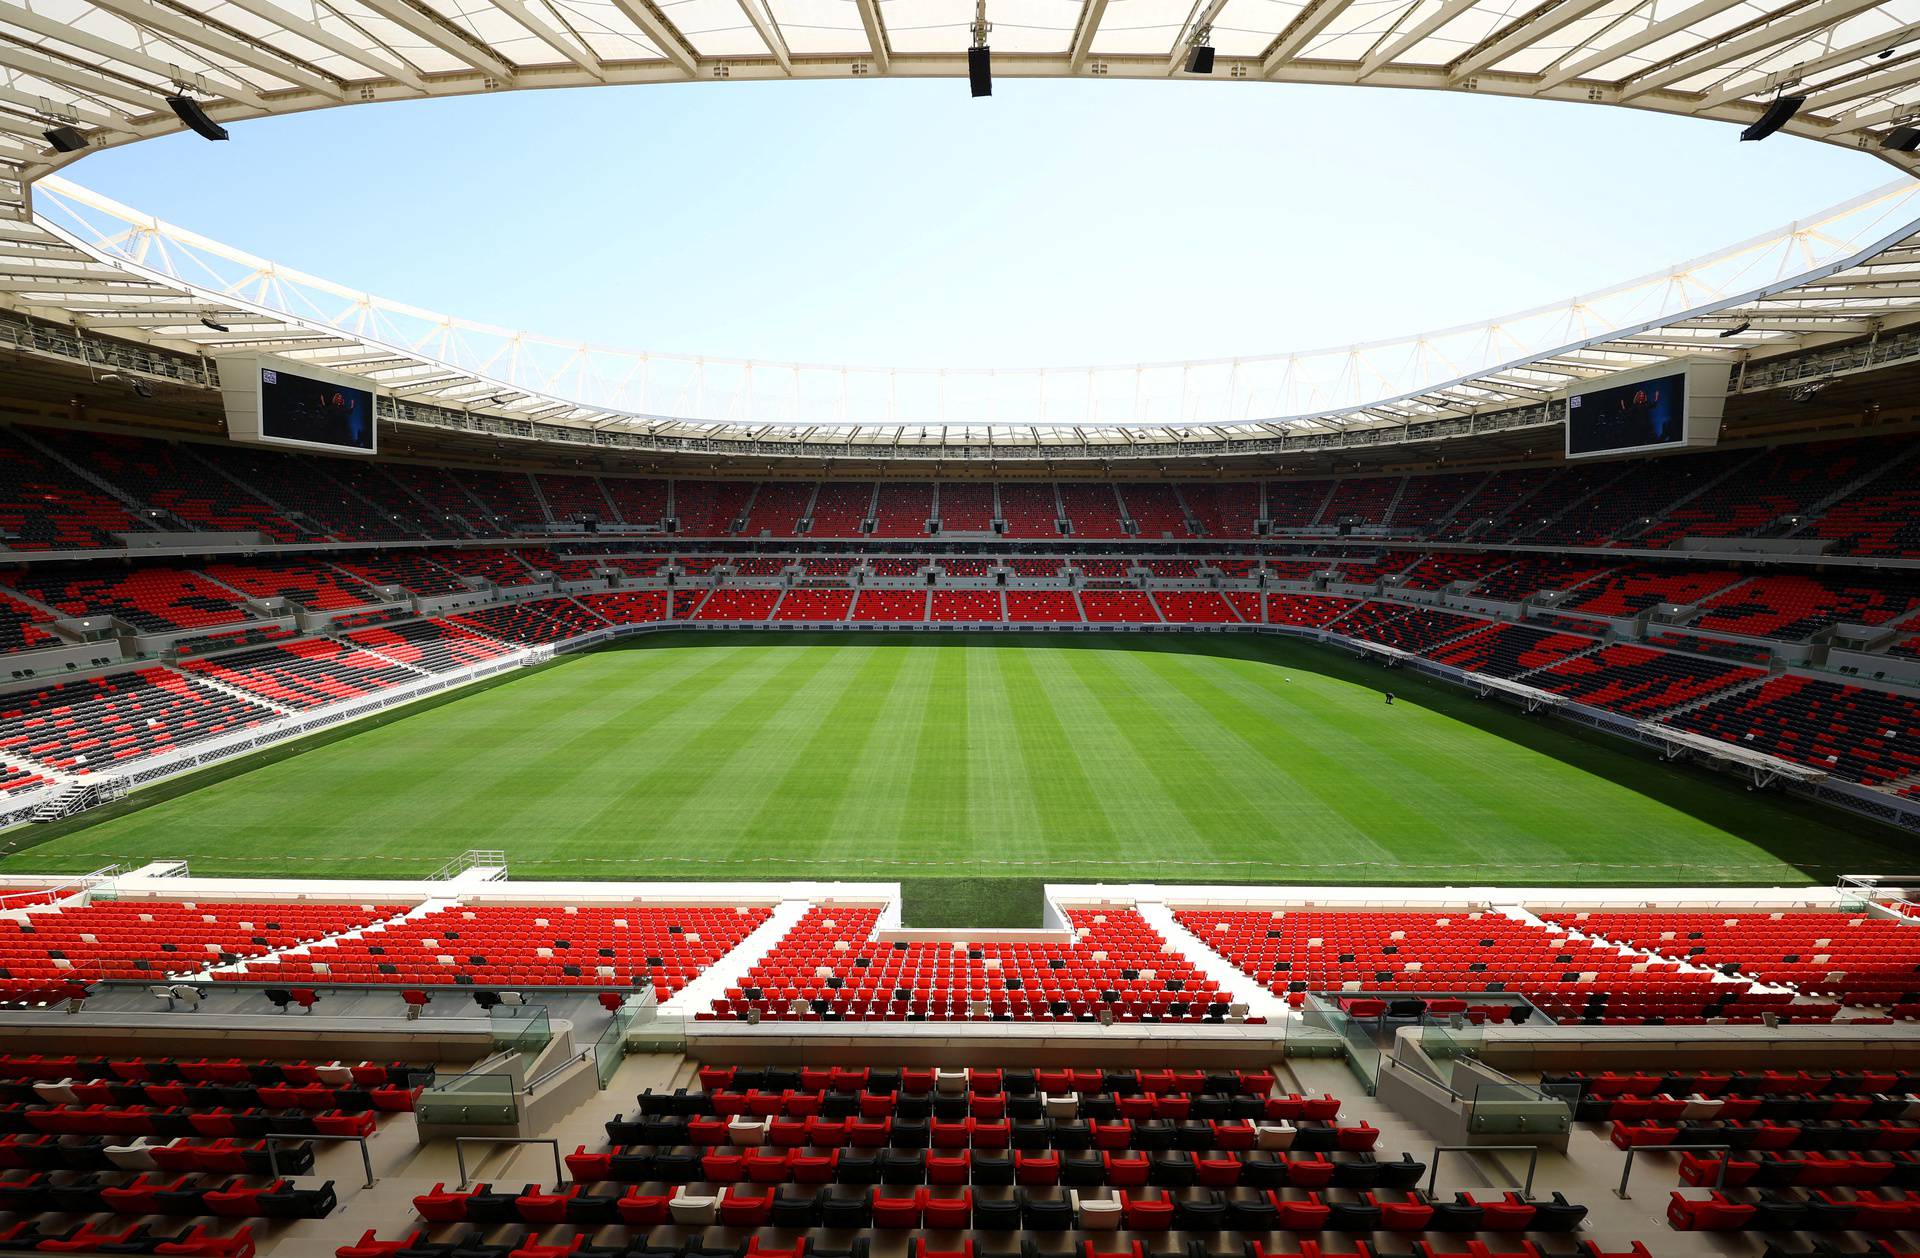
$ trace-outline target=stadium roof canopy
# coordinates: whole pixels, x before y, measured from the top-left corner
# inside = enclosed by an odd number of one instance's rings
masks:
[[[44,132],[71,126],[93,149],[181,129],[166,96],[191,95],[219,122],[341,105],[528,88],[706,80],[963,75],[977,0],[130,0],[0,0],[0,302],[105,334],[210,354],[267,350],[363,374],[399,397],[509,416],[667,433],[880,427],[911,443],[971,440],[986,425],[1018,427],[1031,440],[1086,441],[1091,430],[1158,441],[1400,424],[1539,401],[1582,379],[1689,354],[1759,356],[1898,327],[1920,316],[1920,203],[1909,180],[1695,262],[1533,311],[1396,341],[1222,361],[1016,371],[914,371],[680,358],[569,344],[471,323],[348,290],[159,223],[50,175],[78,155],[53,153]],[[1209,83],[1285,82],[1441,89],[1625,106],[1750,125],[1779,98],[1803,98],[1786,132],[1877,154],[1909,173],[1920,159],[1898,147],[1900,128],[1920,124],[1920,0],[985,0],[996,76],[1186,78],[1186,50],[1204,38],[1219,53]]]

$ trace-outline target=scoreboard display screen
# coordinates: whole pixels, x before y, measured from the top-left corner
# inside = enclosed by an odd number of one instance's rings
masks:
[[[1657,449],[1683,444],[1686,438],[1687,376],[1684,372],[1622,384],[1570,396],[1567,405],[1567,455],[1574,456]]]
[[[374,396],[368,390],[312,379],[280,368],[260,367],[259,411],[260,435],[269,440],[294,442],[364,453],[374,452],[375,444]]]

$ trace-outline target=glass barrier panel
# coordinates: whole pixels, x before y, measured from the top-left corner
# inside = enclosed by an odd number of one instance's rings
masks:
[[[461,1125],[494,1126],[514,1123],[517,1117],[517,1100],[512,1076],[504,1072],[468,1073],[443,1079],[421,1093],[414,1104],[417,1121],[438,1125]]]
[[[494,1050],[518,1052],[532,1057],[553,1038],[547,1007],[543,1005],[526,1005],[518,1006],[498,1005],[489,1011]]]

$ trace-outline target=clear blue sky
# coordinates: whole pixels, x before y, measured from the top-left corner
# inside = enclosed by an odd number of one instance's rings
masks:
[[[533,92],[344,109],[238,125],[227,145],[174,136],[87,158],[69,176],[137,208],[300,269],[422,307],[561,337],[660,351],[884,365],[1062,365],[1273,352],[1396,335],[1487,317],[1606,285],[1718,248],[1893,179],[1895,171],[1869,157],[1785,137],[1741,145],[1732,127],[1620,110],[1438,93],[1239,84],[1018,81],[1001,78],[991,99],[969,100],[962,81],[705,84]]]

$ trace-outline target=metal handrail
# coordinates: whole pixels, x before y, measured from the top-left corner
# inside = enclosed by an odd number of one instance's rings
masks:
[[[544,1144],[551,1148],[554,1162],[556,1186],[566,1182],[558,1140],[548,1138],[500,1137],[476,1136],[461,1136],[455,1138],[456,1162],[460,1177],[459,1188],[466,1189],[470,1179],[464,1162],[464,1145],[468,1143],[481,1143],[515,1145]]]
[[[1732,1145],[1662,1145],[1632,1146],[1627,1149],[1619,1185],[1613,1190],[1619,1199],[1629,1199],[1627,1187],[1636,1155],[1642,1152],[1667,1152],[1671,1153],[1704,1152],[1720,1152],[1727,1155],[1720,1160],[1719,1170],[1712,1188],[1717,1191],[1724,1188],[1728,1166],[1732,1159],[1730,1155],[1738,1150]]]
[[[1522,1197],[1531,1199],[1540,1145],[1470,1145],[1452,1146],[1438,1145],[1433,1148],[1426,1194],[1430,1199],[1434,1195],[1441,1153],[1451,1152],[1462,1153],[1529,1152],[1529,1163],[1522,1189]]]
[[[359,1145],[366,1177],[364,1187],[372,1188],[376,1182],[372,1167],[367,1137],[362,1136],[334,1134],[306,1133],[267,1133],[263,1138],[268,1158],[270,1171],[275,1178],[281,1178],[275,1151],[275,1141],[327,1140],[338,1142],[351,1142]]]

